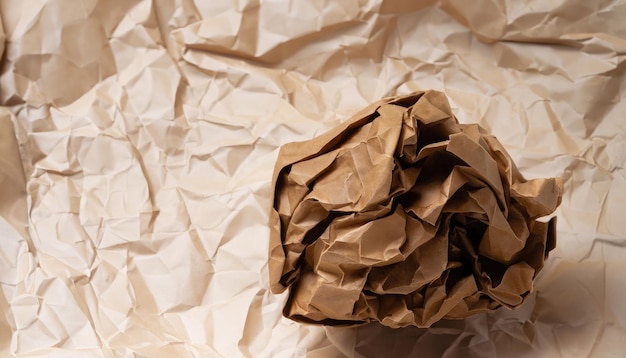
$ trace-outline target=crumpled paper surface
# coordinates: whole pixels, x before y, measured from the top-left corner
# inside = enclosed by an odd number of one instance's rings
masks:
[[[562,357],[622,355],[626,334],[626,284],[622,276],[626,266],[626,221],[622,219],[626,200],[625,61],[626,45],[625,1],[504,2],[499,0],[383,1],[283,1],[105,0],[0,0],[0,159],[0,355],[25,357],[66,356],[89,357],[262,357],[493,356]],[[428,89],[444,91],[457,118],[476,122],[499,139],[526,178],[563,177],[563,202],[556,212],[558,241],[526,302],[514,311],[503,309],[457,321],[441,321],[426,329],[412,328],[390,329],[375,323],[353,328],[321,327],[295,323],[281,316],[287,295],[272,295],[268,278],[269,213],[272,172],[281,144],[310,139],[345,121],[355,112],[378,99]]]
[[[504,306],[511,308],[519,306],[532,290],[533,281],[544,265],[544,260],[556,244],[555,217],[544,223],[536,220],[553,213],[561,200],[562,183],[557,178],[525,180],[499,141],[476,124],[459,124],[444,94],[437,91],[425,91],[381,100],[367,107],[337,127],[309,141],[290,143],[281,148],[272,181],[275,190],[270,218],[269,272],[271,288],[276,293],[291,290],[283,314],[297,321],[330,325],[354,325],[376,321],[393,328],[409,326],[428,327],[442,319],[459,319]]]

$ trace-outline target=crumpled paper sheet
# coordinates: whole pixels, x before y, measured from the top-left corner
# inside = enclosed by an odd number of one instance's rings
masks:
[[[461,319],[503,306],[515,308],[527,298],[549,252],[556,244],[556,217],[544,222],[536,220],[553,213],[561,200],[562,184],[558,178],[524,179],[498,140],[476,124],[460,124],[452,112],[448,100],[442,92],[429,90],[383,99],[371,104],[337,127],[309,141],[289,143],[281,147],[272,179],[274,191],[270,215],[269,274],[271,289],[276,294],[289,288],[289,298],[283,311],[285,316],[306,323],[345,326],[379,321],[382,325],[397,328],[411,325],[425,328],[442,319]]]
[[[620,355],[626,348],[625,220],[626,184],[625,77],[626,1],[505,2],[496,0],[462,1],[249,1],[237,2],[121,0],[32,0],[22,1],[0,0],[0,107],[1,152],[0,189],[0,354],[17,356],[138,357],[287,357],[466,356],[503,356],[554,357]],[[526,177],[563,177],[564,199],[557,213],[559,242],[538,278],[533,295],[515,312],[504,309],[459,321],[442,321],[427,329],[407,328],[395,330],[372,324],[356,328],[326,328],[294,323],[280,316],[286,295],[271,295],[267,278],[268,213],[272,170],[281,144],[313,138],[377,99],[427,89],[444,91],[457,117],[480,124],[500,140]]]

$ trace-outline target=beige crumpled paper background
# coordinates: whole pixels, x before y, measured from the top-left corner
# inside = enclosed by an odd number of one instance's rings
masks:
[[[131,0],[0,0],[0,313],[0,355],[102,357],[261,357],[492,356],[563,357],[617,355],[625,351],[626,302],[626,221],[622,219],[626,197],[626,73],[626,1],[424,1],[253,1]],[[382,97],[429,89],[444,91],[461,123],[478,122],[501,141],[527,177],[563,177],[564,195],[558,214],[558,244],[537,281],[534,294],[518,311],[501,310],[460,321],[443,321],[428,329],[409,328],[393,330],[375,324],[349,329],[299,325],[280,316],[285,296],[270,294],[267,275],[268,215],[271,175],[280,144],[309,139],[341,122],[362,107]]]

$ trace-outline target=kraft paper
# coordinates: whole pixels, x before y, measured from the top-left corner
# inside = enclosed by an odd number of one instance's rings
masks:
[[[478,125],[458,123],[444,94],[435,90],[382,100],[368,107],[338,127],[310,141],[287,144],[280,149],[273,181],[275,192],[270,219],[271,225],[269,268],[272,290],[279,293],[289,286],[291,292],[283,314],[298,321],[335,325],[361,324],[374,320],[395,328],[410,325],[427,328],[440,319],[460,319],[504,305],[511,308],[519,306],[532,290],[532,284],[550,250],[555,247],[555,217],[546,223],[535,220],[553,213],[561,200],[561,181],[557,179],[525,180],[501,144]]]
[[[626,3],[622,0],[537,2],[434,0],[301,1],[91,0],[0,0],[0,356],[33,357],[382,357],[394,356],[479,357],[552,357],[621,356],[626,349],[625,220],[626,185],[625,76]],[[475,282],[506,306],[520,305],[513,311],[504,307],[456,320],[434,320],[449,308],[432,307],[422,327],[391,328],[376,322],[346,328],[295,322],[282,315],[290,293],[273,294],[276,262],[269,262],[272,177],[282,145],[310,140],[347,123],[355,113],[382,98],[398,98],[430,90],[443,92],[459,125],[485,129],[454,137],[475,144],[474,139],[496,137],[525,178],[562,178],[562,202],[555,212],[558,243],[529,288],[488,285],[489,274]],[[379,280],[371,292],[394,287],[402,295],[423,280],[414,268],[405,283]],[[505,271],[528,282],[541,263],[530,260],[528,268]],[[401,260],[405,249],[391,244],[381,260]],[[522,197],[539,197],[545,186],[517,188]],[[372,191],[362,200],[361,205],[391,192]],[[414,172],[395,176],[400,190]],[[364,251],[373,263],[379,252],[366,244]],[[356,198],[354,191],[342,191],[332,199]],[[436,204],[431,210],[427,225],[437,225]],[[389,312],[406,313],[392,300]],[[404,326],[413,318],[393,318]]]

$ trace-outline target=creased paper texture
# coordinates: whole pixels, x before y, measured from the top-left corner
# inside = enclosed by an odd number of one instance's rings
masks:
[[[527,297],[549,251],[555,247],[555,217],[546,223],[536,220],[552,213],[561,201],[561,182],[557,179],[524,179],[501,144],[478,125],[460,124],[452,113],[445,95],[435,90],[386,99],[372,104],[338,127],[310,141],[287,144],[281,148],[274,175],[275,191],[270,219],[272,225],[269,266],[272,289],[279,294],[287,287],[291,290],[283,314],[298,321],[334,325],[360,324],[374,320],[391,327],[415,326],[428,327],[441,319],[460,319],[501,306],[516,307]]]
[[[535,357],[621,356],[626,349],[625,266],[626,138],[624,115],[626,111],[626,2],[569,0],[515,2],[498,0],[456,1],[348,0],[344,1],[52,0],[0,0],[0,356],[35,357],[386,357],[390,356]],[[375,322],[355,327],[328,327],[294,322],[281,314],[289,295],[271,293],[268,263],[272,177],[280,147],[290,142],[307,141],[345,122],[356,112],[381,98],[403,96],[430,89],[444,92],[460,124],[477,123],[501,142],[525,178],[563,178],[563,201],[556,211],[558,243],[535,280],[534,289],[516,310],[500,309],[458,320],[440,320],[427,329],[411,327],[392,329]]]

